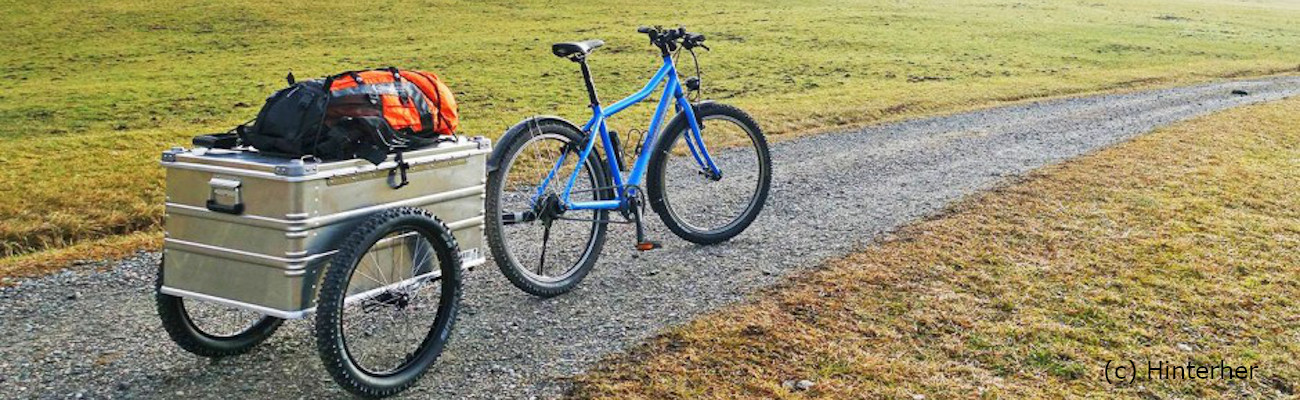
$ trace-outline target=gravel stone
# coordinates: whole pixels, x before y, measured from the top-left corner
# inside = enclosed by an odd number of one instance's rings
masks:
[[[571,293],[544,301],[515,290],[490,264],[466,275],[464,310],[443,357],[415,388],[401,396],[409,398],[553,398],[571,388],[568,377],[581,372],[605,356],[646,339],[667,326],[683,323],[706,311],[735,302],[793,272],[817,266],[822,261],[858,250],[903,224],[933,214],[962,197],[1030,171],[1121,142],[1161,126],[1227,108],[1300,94],[1300,77],[1277,77],[1112,95],[1045,101],[877,126],[786,141],[773,145],[773,190],[762,215],[748,231],[728,243],[700,247],[675,238],[652,218],[648,233],[666,247],[634,258],[632,228],[615,224],[600,262],[581,287]],[[82,263],[37,279],[4,279],[13,286],[0,287],[0,377],[4,377],[0,398],[67,398],[79,393],[89,398],[228,398],[339,398],[347,395],[327,377],[317,356],[310,321],[289,321],[276,335],[250,354],[214,362],[188,354],[170,342],[157,319],[151,293],[159,254],[143,252],[121,260]],[[1232,95],[1233,90],[1248,91],[1250,96]]]

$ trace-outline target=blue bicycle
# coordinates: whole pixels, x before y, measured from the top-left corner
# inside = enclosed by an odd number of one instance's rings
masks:
[[[642,218],[647,201],[669,230],[683,239],[699,244],[713,244],[731,239],[746,229],[759,214],[768,195],[771,177],[770,154],[762,131],[750,116],[738,108],[710,101],[692,102],[689,98],[700,93],[701,80],[695,48],[707,49],[704,36],[683,29],[639,28],[661,52],[663,64],[642,90],[605,108],[599,100],[586,58],[605,42],[598,40],[554,44],[552,53],[580,64],[593,115],[583,128],[553,115],[530,118],[510,128],[501,139],[488,162],[486,206],[488,240],[497,265],[514,285],[531,294],[547,297],[565,293],[577,285],[592,268],[602,248],[609,223],[635,224],[638,251],[659,248],[659,243],[647,240]],[[650,97],[662,82],[665,86],[647,131],[632,152],[636,157],[629,170],[624,160],[625,149],[618,134],[608,129],[606,119]],[[673,60],[685,49],[693,58],[697,74],[681,82]],[[661,131],[660,124],[671,106],[675,115]]]

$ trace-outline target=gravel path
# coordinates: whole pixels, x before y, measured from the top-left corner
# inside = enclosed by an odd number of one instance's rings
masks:
[[[631,229],[616,225],[600,264],[577,291],[554,299],[538,300],[517,291],[489,264],[467,275],[465,304],[452,341],[439,363],[407,396],[425,398],[510,398],[549,397],[564,391],[566,379],[602,357],[651,336],[660,329],[737,300],[787,274],[858,249],[875,236],[936,211],[967,194],[988,188],[1006,177],[1093,151],[1173,122],[1235,106],[1278,99],[1300,93],[1300,76],[1201,85],[1137,93],[1041,102],[873,127],[851,132],[822,135],[777,144],[772,148],[775,170],[772,195],[762,216],[748,231],[729,243],[702,248],[671,237],[656,221],[650,233],[667,247],[633,260]],[[175,398],[313,398],[345,396],[322,370],[307,321],[291,321],[261,348],[245,356],[215,362],[189,355],[168,341],[156,318],[151,292],[157,254],[142,254],[125,260],[73,266],[63,272],[0,289],[0,398]],[[1250,95],[1230,94],[1240,88]]]

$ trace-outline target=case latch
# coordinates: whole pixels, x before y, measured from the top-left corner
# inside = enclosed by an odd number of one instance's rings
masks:
[[[291,160],[287,165],[277,165],[274,169],[274,173],[281,176],[298,177],[314,174],[318,171],[317,163],[320,161],[313,156],[306,156],[306,157]]]

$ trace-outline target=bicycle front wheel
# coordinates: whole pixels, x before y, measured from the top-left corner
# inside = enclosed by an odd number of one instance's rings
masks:
[[[700,138],[694,135],[684,114],[679,114],[665,129],[655,148],[647,174],[647,192],[652,208],[671,231],[681,238],[697,244],[713,244],[728,240],[743,232],[758,216],[768,196],[771,178],[771,164],[768,146],[760,128],[747,113],[737,108],[719,103],[705,102],[695,106],[694,110],[701,129]]]
[[[579,160],[579,151],[586,137],[568,124],[550,120],[527,121],[527,134],[507,136],[495,151],[502,151],[498,168],[488,174],[486,199],[487,237],[496,264],[513,285],[526,292],[541,297],[555,296],[569,291],[582,281],[594,265],[605,240],[608,210],[568,210],[562,195],[572,173],[578,174],[569,199],[574,202],[610,199],[609,180],[594,150],[586,160]]]

